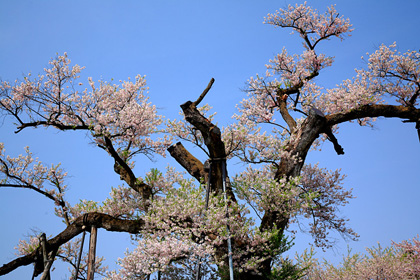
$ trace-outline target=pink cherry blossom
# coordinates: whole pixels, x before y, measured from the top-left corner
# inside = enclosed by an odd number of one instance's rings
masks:
[[[67,187],[64,182],[67,174],[64,170],[60,168],[60,164],[56,165],[52,165],[49,168],[42,164],[38,159],[33,157],[27,146],[25,149],[27,154],[16,157],[11,157],[5,154],[4,144],[0,142],[0,187],[9,187],[30,189],[44,196],[53,201],[56,206],[56,210],[64,219],[67,224],[69,224],[68,213],[68,204],[65,200],[64,197]]]
[[[296,256],[297,263],[302,267],[307,267],[306,274],[302,279],[342,279],[346,280],[379,279],[416,279],[420,276],[419,261],[419,242],[418,237],[411,240],[403,241],[400,243],[393,243],[392,246],[384,248],[379,243],[376,247],[366,248],[366,254],[357,253],[353,254],[349,251],[347,256],[343,257],[343,261],[338,265],[331,264],[324,260],[323,262],[318,260],[312,250]]]
[[[293,29],[293,32],[298,32],[301,37],[305,40],[305,44],[312,50],[321,40],[327,39],[331,36],[335,36],[343,39],[346,34],[347,33],[352,31],[351,26],[348,19],[344,19],[343,16],[340,17],[334,6],[330,6],[324,14],[319,14],[316,10],[308,6],[306,1],[300,5],[296,4],[295,7],[289,5],[287,9],[281,9],[274,14],[268,14],[264,21],[266,23],[281,27],[288,27]]]

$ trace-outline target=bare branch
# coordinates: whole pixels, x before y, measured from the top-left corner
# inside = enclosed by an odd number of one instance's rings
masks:
[[[208,85],[201,95],[199,97],[194,103],[193,101],[193,106],[198,106],[199,104],[203,99],[209,91],[211,88],[215,80],[216,79],[212,78],[211,79]]]

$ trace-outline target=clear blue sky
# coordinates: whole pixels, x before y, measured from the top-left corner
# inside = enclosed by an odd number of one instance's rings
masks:
[[[147,76],[151,100],[159,109],[160,114],[173,118],[178,117],[179,105],[188,100],[195,100],[213,76],[216,81],[205,101],[213,106],[217,114],[216,119],[220,125],[229,123],[235,106],[245,95],[241,90],[249,77],[265,71],[264,64],[285,46],[291,54],[303,51],[298,36],[289,34],[290,30],[278,29],[262,24],[264,15],[296,2],[284,1],[97,1],[12,1],[0,0],[0,79],[12,81],[29,72],[38,75],[56,53],[67,52],[72,62],[86,67],[82,74],[82,79],[121,80],[141,74]],[[355,124],[343,125],[337,137],[347,153],[343,156],[337,156],[329,143],[325,143],[322,152],[311,153],[307,161],[332,169],[341,168],[347,175],[346,186],[354,189],[355,198],[341,212],[349,218],[352,228],[361,235],[360,241],[347,243],[337,235],[337,244],[334,249],[318,255],[335,261],[347,252],[347,244],[356,252],[380,242],[385,246],[392,242],[412,238],[420,232],[420,175],[420,144],[414,124],[404,124],[397,120],[379,120],[374,129],[359,127]],[[338,11],[351,20],[355,29],[352,36],[341,42],[335,38],[321,46],[322,51],[337,59],[332,67],[322,72],[316,81],[321,85],[331,87],[354,75],[354,68],[364,66],[361,56],[374,51],[381,43],[389,44],[396,41],[400,50],[419,49],[420,4],[418,0],[394,1],[336,0]],[[59,162],[70,173],[68,199],[74,204],[80,199],[104,200],[112,187],[122,183],[113,171],[113,162],[105,153],[89,144],[89,139],[82,133],[69,132],[63,133],[50,129],[25,130],[15,136],[11,119],[5,119],[0,127],[0,141],[4,142],[8,153],[15,156],[23,152],[24,146],[29,146],[39,159],[48,164]],[[55,235],[64,229],[64,224],[52,214],[53,203],[27,190],[13,189],[0,189],[0,265],[14,259],[14,246],[34,229]],[[99,230],[98,255],[104,254],[111,268],[115,268],[114,262],[129,245],[129,235],[112,233]],[[164,168],[168,162],[178,167],[171,158],[157,158],[155,163],[139,156],[136,171],[139,176],[152,167]],[[32,267],[27,267],[0,279],[28,279],[32,272]],[[306,235],[297,235],[294,251],[302,251],[311,239]],[[323,12],[334,1],[316,0],[307,2]],[[67,270],[59,266],[52,278],[63,279]],[[192,153],[204,159],[197,148]],[[229,173],[239,170],[239,166],[233,166]]]

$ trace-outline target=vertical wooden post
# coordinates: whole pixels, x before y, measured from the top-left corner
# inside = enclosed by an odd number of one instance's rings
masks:
[[[88,265],[87,280],[92,280],[94,279],[95,265],[95,260],[97,236],[97,229],[95,225],[92,225],[91,229],[90,238],[89,248],[88,259]]]
[[[50,275],[49,270],[51,266],[50,264],[49,266],[48,254],[46,246],[46,234],[44,233],[42,233],[40,237],[40,241],[42,249],[43,258],[44,268],[43,275],[42,273],[41,279],[50,280]]]
[[[55,249],[50,252],[50,256],[44,269],[44,271],[42,275],[41,276],[40,280],[45,280],[50,279],[50,272],[49,274],[52,265],[54,261],[58,248],[56,249]]]
[[[78,274],[79,274],[80,264],[82,256],[84,243],[86,232],[87,231],[83,231],[83,235],[82,237],[80,249],[76,266],[75,274],[73,280],[77,280]],[[86,226],[81,227],[84,229],[85,227]]]

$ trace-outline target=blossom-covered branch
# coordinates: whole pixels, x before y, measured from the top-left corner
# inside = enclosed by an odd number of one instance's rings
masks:
[[[343,40],[346,34],[352,31],[349,19],[344,19],[344,17],[339,15],[334,6],[330,6],[324,14],[319,14],[318,11],[307,5],[306,0],[303,4],[294,6],[290,5],[285,9],[280,9],[274,14],[268,14],[264,22],[276,26],[286,28],[292,28],[294,32],[298,32],[301,37],[303,38],[307,48],[313,50],[320,41],[325,40],[332,36],[335,36]]]
[[[68,226],[70,222],[68,212],[69,204],[64,200],[64,196],[67,187],[64,183],[64,180],[67,175],[60,167],[60,165],[53,165],[49,168],[43,165],[38,159],[33,157],[28,147],[25,148],[26,152],[26,155],[20,155],[15,158],[6,155],[5,152],[4,144],[0,142],[0,187],[5,187],[24,188],[33,190],[54,202],[56,206],[61,208],[58,210]],[[54,187],[52,188],[48,187],[48,184]]]

